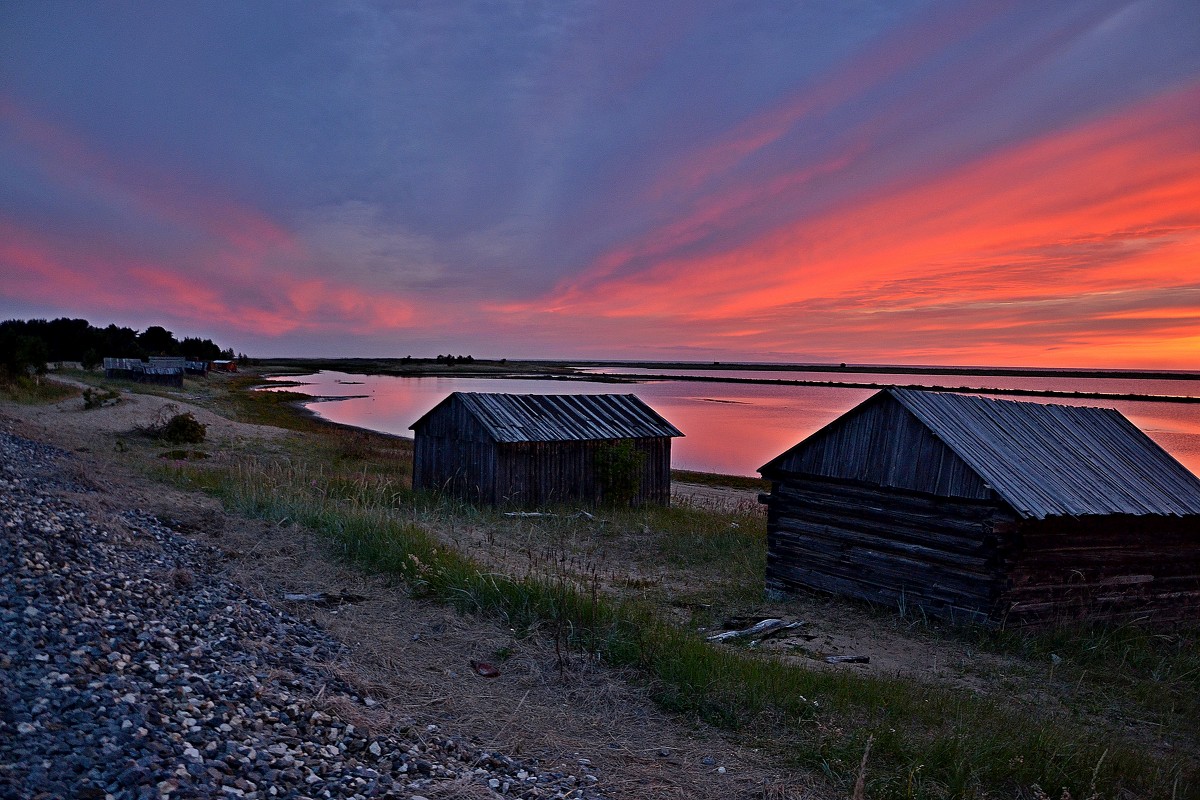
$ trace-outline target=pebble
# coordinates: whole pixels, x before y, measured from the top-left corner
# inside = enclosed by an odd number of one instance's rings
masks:
[[[111,798],[115,800],[206,797],[273,798],[364,798],[441,796],[437,785],[474,781],[481,797],[606,799],[603,791],[580,775],[540,771],[536,759],[519,759],[484,749],[467,736],[427,723],[369,738],[328,709],[363,704],[365,695],[339,678],[340,647],[322,631],[248,594],[216,573],[221,553],[134,509],[123,513],[124,531],[111,531],[62,494],[95,491],[72,480],[71,453],[0,431],[0,760],[0,798]],[[340,702],[315,707],[317,697]]]

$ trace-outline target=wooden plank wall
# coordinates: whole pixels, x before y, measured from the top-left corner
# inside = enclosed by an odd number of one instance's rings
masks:
[[[472,413],[461,403],[444,403],[426,418],[415,433],[413,483],[414,489],[447,492],[474,502],[531,507],[560,502],[598,503],[601,499],[594,467],[596,450],[611,443],[606,441],[537,442],[504,444],[495,443]],[[633,502],[639,504],[669,504],[671,438],[630,439],[644,458],[641,490]]]
[[[414,442],[414,459],[413,486],[415,490],[444,492],[471,501],[495,502],[497,462],[495,443],[432,436],[418,432]]]
[[[816,589],[890,606],[922,607],[927,615],[956,620],[986,620],[1011,626],[1038,625],[1075,620],[1139,620],[1157,624],[1200,620],[1200,520],[1193,517],[1103,516],[1075,519],[1020,520],[1004,504],[953,500],[795,475],[773,487],[768,503],[767,589],[785,593],[798,588]]]
[[[767,589],[785,593],[798,587],[822,590],[895,607],[922,608],[928,615],[959,620],[982,620],[992,616],[1003,591],[1012,549],[1015,518],[995,502],[951,501],[914,493],[883,491],[862,485],[814,478],[793,477],[782,483],[774,482],[768,505]]]
[[[497,489],[494,502],[531,507],[567,502],[599,503],[604,500],[596,475],[595,462],[597,452],[612,443],[605,441],[572,441],[502,444],[498,446]],[[633,501],[634,505],[654,504],[668,505],[670,495],[670,438],[663,437],[630,440],[643,456],[641,487]]]
[[[1054,622],[1071,619],[1141,619],[1162,623],[1200,619],[1200,518],[1113,515],[1078,519],[1054,518],[1023,523],[1020,531],[1022,546],[1010,571],[1010,582],[1001,599],[1008,609],[1009,622],[1015,624]]]
[[[821,476],[952,497],[988,499],[994,497],[984,480],[911,413],[890,396],[880,395],[878,400],[841,419],[781,459],[778,468],[781,472]]]

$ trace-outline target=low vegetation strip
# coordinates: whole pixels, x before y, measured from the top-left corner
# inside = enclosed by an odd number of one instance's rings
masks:
[[[401,486],[328,475],[294,463],[250,458],[224,468],[186,464],[163,468],[165,478],[218,496],[234,511],[277,521],[289,521],[318,531],[351,562],[404,579],[416,594],[472,612],[497,616],[514,629],[555,636],[611,665],[640,668],[663,705],[760,740],[782,757],[825,774],[834,786],[848,793],[858,777],[864,752],[871,745],[866,796],[874,798],[982,797],[1048,791],[1074,797],[1115,797],[1124,792],[1141,797],[1183,797],[1198,780],[1188,760],[1152,753],[1089,729],[1085,720],[1019,707],[964,691],[926,686],[909,681],[806,669],[747,650],[714,646],[669,621],[656,606],[643,601],[609,597],[592,584],[561,572],[514,577],[493,571],[439,542],[416,522],[412,496]]]

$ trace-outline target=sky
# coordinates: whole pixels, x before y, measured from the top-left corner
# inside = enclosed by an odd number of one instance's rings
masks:
[[[1200,4],[1192,0],[1025,2],[811,0],[807,2],[403,2],[186,2],[11,2],[0,3],[0,318],[78,317],[142,329],[156,324],[258,356],[427,356],[820,362],[1200,369]]]

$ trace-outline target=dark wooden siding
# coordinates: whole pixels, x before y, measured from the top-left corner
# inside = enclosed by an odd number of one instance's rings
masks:
[[[1004,503],[943,498],[824,479],[793,476],[774,484],[768,503],[767,589],[784,593],[800,588],[814,589],[892,606],[920,607],[932,617],[1023,625],[1078,619],[1144,620],[1161,623],[1200,619],[1200,523],[1197,519],[1119,515],[1073,519],[1021,520]]]
[[[497,468],[496,445],[490,442],[481,442],[418,434],[415,438],[413,486],[417,490],[444,492],[473,501],[480,500],[494,502]]]
[[[580,442],[543,442],[503,444],[498,446],[496,493],[493,502],[525,506],[536,506],[575,501],[592,504],[604,501],[603,490],[598,480],[595,467],[598,450],[611,445],[611,441],[584,441]],[[654,504],[665,505],[669,503],[670,489],[670,439],[666,438],[628,440],[643,457],[640,489],[633,499],[633,505]]]
[[[911,492],[883,491],[868,485],[794,476],[781,483],[774,483],[768,506],[767,589],[785,593],[801,586],[893,606],[921,607],[932,616],[960,619],[984,619],[994,614],[1005,586],[1015,518],[997,502],[952,500]]]
[[[877,401],[865,405],[857,413],[845,416],[771,464],[763,474],[796,473],[865,483],[951,497],[985,500],[993,498],[993,494],[982,478],[911,413],[887,395],[879,395]]]
[[[429,415],[414,437],[414,464],[413,485],[416,490],[444,492],[473,501],[495,502],[497,471],[497,447],[474,417],[459,404],[443,404]]]
[[[1122,515],[1074,519],[1060,518],[1026,522],[1020,526],[1020,545],[1003,598],[1011,622],[1047,622],[1080,617],[1116,619],[1146,618],[1159,622],[1200,619],[1200,519]]]
[[[413,485],[414,489],[445,492],[473,501],[527,507],[564,502],[598,503],[604,501],[595,468],[597,451],[617,441],[630,441],[643,458],[640,488],[632,503],[669,505],[671,438],[661,437],[620,440],[602,440],[496,443],[464,403],[450,402],[435,408],[415,429]]]

